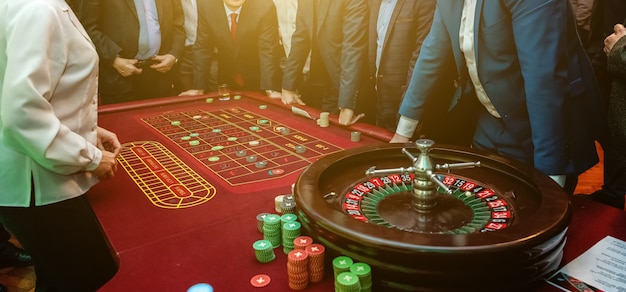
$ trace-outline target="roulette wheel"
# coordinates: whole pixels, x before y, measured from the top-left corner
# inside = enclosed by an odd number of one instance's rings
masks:
[[[325,246],[329,254],[346,256],[371,265],[374,289],[382,291],[455,291],[471,289],[508,291],[515,290],[527,290],[556,270],[560,264],[571,214],[568,195],[546,175],[527,165],[492,154],[462,147],[435,144],[433,140],[421,139],[413,144],[383,144],[350,149],[326,156],[310,165],[299,177],[294,187],[298,215],[306,233]]]

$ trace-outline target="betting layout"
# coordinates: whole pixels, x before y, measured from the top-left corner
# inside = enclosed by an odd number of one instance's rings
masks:
[[[207,110],[196,108],[147,116],[140,118],[149,126],[172,141],[231,186],[235,186],[271,180],[299,171],[314,161],[328,154],[337,152],[344,149],[339,146],[258,114],[240,107],[230,107],[230,108]],[[259,112],[265,110],[266,106],[260,105]]]
[[[160,143],[152,141],[138,141],[124,144],[118,157],[118,161],[150,201],[157,207],[169,209],[187,208],[202,204],[212,199],[216,193],[216,189],[195,171],[189,167]]]

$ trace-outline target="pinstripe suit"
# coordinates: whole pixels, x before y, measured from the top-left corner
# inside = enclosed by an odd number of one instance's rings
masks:
[[[379,64],[378,73],[376,66],[377,38],[377,21],[382,0],[369,0],[370,5],[368,52],[368,69],[371,86],[376,85],[376,125],[395,131],[397,120],[397,115],[403,92],[408,84],[421,48],[422,43],[429,31],[431,26],[435,8],[435,0],[398,0],[388,23]]]

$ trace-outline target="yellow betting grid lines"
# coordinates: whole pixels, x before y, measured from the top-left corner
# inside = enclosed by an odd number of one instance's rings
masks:
[[[271,119],[238,107],[234,107],[213,112],[209,112],[201,109],[198,109],[192,112],[181,112],[175,114],[183,116],[203,125],[207,128],[217,128],[208,124],[201,120],[197,120],[192,117],[200,114],[223,122],[224,125],[230,125],[254,137],[260,142],[264,141],[266,144],[274,146],[278,150],[282,150],[291,155],[295,156],[299,159],[288,163],[286,165],[299,163],[314,158],[339,151],[343,148],[326,141],[324,142],[338,149],[329,153],[323,153],[316,151],[317,149],[309,149],[318,155],[308,158],[300,155],[294,151],[295,144],[291,143],[284,147],[275,143],[247,128],[241,124],[243,122],[252,125],[259,125],[254,122],[264,119],[273,124]],[[215,169],[211,166],[204,164],[202,160],[195,155],[205,151],[196,152],[192,153],[187,149],[179,145],[183,150],[210,169],[223,180],[229,183],[231,186],[243,184],[239,183],[232,184],[231,179],[250,175],[260,171],[251,168],[247,165],[242,164],[234,159],[227,161],[243,168],[249,172],[247,173],[226,177],[224,177]],[[170,135],[163,133],[151,123],[156,117],[141,118],[143,121],[156,130],[161,133],[171,141],[178,144]],[[197,128],[190,130],[184,127],[184,125],[180,125],[181,131],[190,133],[199,129]],[[249,151],[257,152],[252,148],[248,147],[246,142],[238,145]],[[199,137],[197,139],[210,147],[217,146]],[[171,116],[164,115],[159,116],[167,121],[172,122]],[[254,181],[261,181],[268,180],[279,177],[267,177],[269,178]],[[289,134],[295,137],[300,131]],[[322,145],[316,145],[316,148],[323,149]],[[237,119],[237,121],[228,120],[232,117]],[[284,156],[271,158],[276,160]],[[258,154],[263,155],[263,153]]]
[[[216,193],[215,187],[208,182],[160,143],[153,141],[137,141],[124,144],[117,159],[135,183],[155,206],[162,208],[176,209],[193,207],[205,203],[214,197]],[[158,167],[161,171],[154,171]]]

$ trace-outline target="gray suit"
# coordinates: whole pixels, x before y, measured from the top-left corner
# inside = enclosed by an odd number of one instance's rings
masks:
[[[300,0],[298,7],[296,30],[293,35],[291,52],[287,59],[284,72],[282,88],[295,91],[298,87],[298,80],[310,51],[311,55],[310,83],[323,90],[322,110],[333,112],[337,112],[339,108],[346,108],[355,109],[359,80],[364,69],[366,60],[367,8],[367,2],[362,0]]]

